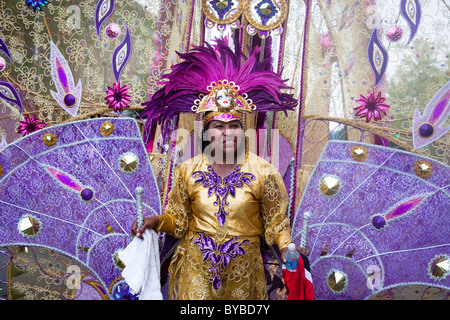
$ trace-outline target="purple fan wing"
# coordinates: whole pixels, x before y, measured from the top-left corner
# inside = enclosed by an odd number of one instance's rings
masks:
[[[437,261],[449,262],[450,241],[448,213],[450,206],[449,188],[450,182],[450,167],[437,161],[414,154],[384,147],[344,141],[330,141],[321,156],[302,196],[292,227],[293,240],[300,245],[303,213],[309,210],[312,214],[308,230],[307,242],[311,250],[310,261],[316,299],[367,299],[384,290],[414,283],[432,287],[450,289],[450,278],[447,271],[435,272]],[[352,158],[364,152],[367,158]]]
[[[99,118],[69,123],[39,130],[9,145],[0,152],[0,213],[0,245],[15,245],[38,246],[50,248],[72,257],[92,270],[106,288],[111,288],[121,276],[120,264],[114,260],[115,253],[125,248],[131,240],[130,233],[132,221],[136,218],[135,188],[139,186],[145,188],[142,197],[143,211],[144,217],[161,213],[159,194],[151,166],[135,119],[123,118],[119,119]],[[51,134],[53,144],[46,143],[45,137]]]

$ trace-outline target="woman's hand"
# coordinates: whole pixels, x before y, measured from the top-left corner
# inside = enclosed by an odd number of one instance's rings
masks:
[[[301,249],[301,247],[300,246],[296,246],[297,251],[301,254],[307,257],[309,256],[310,250],[309,246],[307,246],[305,250]],[[285,255],[288,250],[288,249],[286,246],[285,248],[281,249],[280,254],[281,252],[281,259],[285,264],[286,262],[286,260]]]
[[[137,222],[136,218],[133,222],[132,227],[132,233],[136,235],[138,238],[143,239],[142,233],[143,234],[144,233],[146,229],[156,229],[159,224],[159,216],[155,215],[150,217],[145,217],[143,220],[143,224],[141,228],[137,229]]]

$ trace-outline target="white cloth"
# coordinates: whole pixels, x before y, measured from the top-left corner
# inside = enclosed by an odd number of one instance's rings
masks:
[[[146,229],[143,235],[143,240],[137,237],[119,254],[119,258],[126,266],[122,272],[123,277],[129,286],[132,294],[140,293],[139,300],[163,300],[161,289],[160,280],[160,262],[158,242],[158,237],[155,231]]]

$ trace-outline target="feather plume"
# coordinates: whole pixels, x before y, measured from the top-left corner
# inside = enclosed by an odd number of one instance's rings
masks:
[[[297,104],[297,100],[290,94],[282,92],[282,90],[294,89],[286,84],[281,75],[272,71],[270,56],[259,61],[260,46],[256,46],[251,50],[249,56],[244,55],[237,43],[234,52],[227,44],[227,39],[216,39],[214,46],[208,43],[202,47],[196,46],[188,53],[177,53],[180,58],[181,62],[171,67],[171,73],[164,75],[162,80],[158,84],[164,86],[154,93],[150,100],[142,104],[145,108],[142,116],[147,116],[147,124],[156,119],[162,127],[163,134],[167,134],[169,129],[168,120],[181,113],[192,112],[191,108],[200,95],[205,95],[209,93],[207,88],[211,83],[226,79],[230,82],[234,82],[239,88],[239,95],[247,94],[259,112],[293,110]]]

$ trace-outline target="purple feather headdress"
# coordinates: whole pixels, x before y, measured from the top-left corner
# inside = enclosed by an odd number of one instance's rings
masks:
[[[235,52],[226,44],[227,40],[220,39],[213,47],[208,43],[203,47],[195,47],[188,53],[177,53],[182,61],[172,67],[172,72],[164,76],[165,80],[158,83],[164,85],[152,96],[151,100],[142,104],[145,108],[142,116],[147,116],[147,125],[152,119],[157,119],[165,134],[169,128],[168,120],[181,113],[210,111],[218,108],[212,103],[211,93],[219,87],[226,85],[229,90],[234,91],[237,105],[233,108],[237,111],[257,111],[261,112],[272,111],[282,111],[293,110],[297,103],[292,94],[282,93],[281,89],[294,89],[285,84],[280,75],[272,71],[270,57],[259,61],[260,46],[252,49],[248,57],[244,55],[237,44]]]

